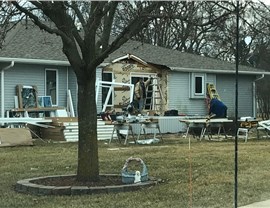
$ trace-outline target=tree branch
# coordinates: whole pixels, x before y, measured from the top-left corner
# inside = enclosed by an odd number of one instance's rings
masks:
[[[99,65],[108,55],[116,50],[122,45],[126,42],[139,31],[147,25],[149,21],[153,19],[154,18],[150,15],[147,16],[146,14],[150,14],[152,12],[158,10],[159,11],[160,6],[164,3],[162,2],[156,2],[154,3],[153,3],[149,6],[145,8],[141,11],[141,15],[138,16],[130,22],[128,26],[126,26],[123,30],[116,38],[111,44],[109,44],[107,48],[94,60],[93,60],[89,66],[89,68]]]
[[[55,34],[61,36],[61,37],[63,36],[64,38],[65,34],[63,32],[57,29],[53,29],[42,23],[41,22],[37,16],[32,13],[27,9],[26,9],[18,4],[16,1],[12,1],[11,3],[20,11],[24,13],[34,21],[34,23],[42,29],[46,30],[47,32],[51,34]],[[32,3],[36,6],[36,5],[40,6],[41,5],[37,2]]]

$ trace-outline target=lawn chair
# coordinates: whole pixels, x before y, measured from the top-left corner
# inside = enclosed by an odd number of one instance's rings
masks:
[[[270,137],[269,132],[270,134],[270,120],[265,120],[263,121],[258,122],[258,126],[257,130],[261,131],[260,130],[266,131],[265,132],[267,136],[268,139]]]
[[[258,120],[257,122],[256,118],[252,117],[241,117],[239,121],[240,121],[240,126],[237,131],[237,137],[240,138],[244,138],[245,140],[245,142],[247,142],[248,136],[249,131],[253,128],[256,128],[257,132],[257,138],[258,136],[258,128],[257,130],[258,124]]]

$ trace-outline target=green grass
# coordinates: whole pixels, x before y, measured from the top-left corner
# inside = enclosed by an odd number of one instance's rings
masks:
[[[119,173],[127,158],[131,156],[142,158],[146,164],[150,175],[164,180],[156,186],[134,192],[99,195],[69,196],[35,196],[18,193],[14,191],[14,186],[19,179],[51,175],[76,173],[77,159],[77,143],[43,143],[38,141],[31,147],[0,148],[0,208],[7,208],[79,208],[94,207],[92,208],[123,207],[146,208],[191,207],[234,207],[234,140],[220,142],[198,141],[192,138],[191,149],[189,151],[188,140],[175,135],[175,138],[165,138],[165,143],[156,145],[133,145],[125,146],[113,143],[109,146],[100,141],[99,149],[100,173]],[[238,175],[238,206],[263,200],[270,199],[270,140],[249,140],[246,144],[241,140],[238,147],[239,164]],[[190,173],[192,173],[192,183],[190,183]]]

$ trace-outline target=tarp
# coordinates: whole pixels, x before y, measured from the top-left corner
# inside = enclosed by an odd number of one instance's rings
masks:
[[[33,145],[31,134],[30,130],[26,128],[0,128],[0,147],[15,146],[29,146]]]

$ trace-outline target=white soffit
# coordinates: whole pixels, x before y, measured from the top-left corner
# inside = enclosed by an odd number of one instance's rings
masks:
[[[136,56],[131,54],[128,54],[126,55],[113,60],[112,63],[115,63],[122,60],[127,59],[132,59],[141,63],[145,65],[148,65],[148,63],[144,61],[140,58]]]

